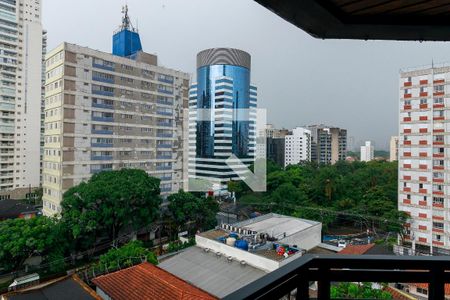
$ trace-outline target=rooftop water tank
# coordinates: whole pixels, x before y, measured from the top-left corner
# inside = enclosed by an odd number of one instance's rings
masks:
[[[234,246],[234,245],[236,241],[236,239],[232,237],[230,237],[226,239],[226,244],[230,246]]]
[[[237,240],[235,243],[235,247],[236,247],[243,250],[248,251],[248,242],[244,240]]]

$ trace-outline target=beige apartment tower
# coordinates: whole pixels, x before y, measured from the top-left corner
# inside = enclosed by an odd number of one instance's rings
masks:
[[[183,117],[183,110],[188,104],[189,74],[158,66],[156,56],[139,51],[133,58],[123,57],[90,49],[72,44],[64,43],[46,55],[45,110],[45,138],[43,184],[44,193],[43,209],[44,215],[54,215],[61,211],[60,203],[64,192],[71,187],[89,179],[95,173],[107,170],[116,170],[122,168],[138,168],[146,170],[150,175],[161,179],[161,191],[163,195],[177,191],[183,187],[183,164],[187,163],[184,159],[183,129],[187,120]]]

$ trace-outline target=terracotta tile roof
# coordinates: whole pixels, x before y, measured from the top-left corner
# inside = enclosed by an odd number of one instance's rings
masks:
[[[410,285],[411,285],[422,288],[423,289],[428,289],[428,284],[426,283],[410,283]],[[450,296],[450,284],[445,284],[445,294],[446,296]]]
[[[413,300],[418,299],[404,292],[390,286],[387,286],[384,290],[392,295],[392,298],[396,300]]]
[[[376,245],[374,244],[367,244],[365,245],[349,245],[339,252],[337,253],[339,254],[343,254],[360,255],[364,254],[373,247]]]
[[[113,299],[118,300],[125,299],[129,300],[156,299],[171,299],[188,300],[201,299],[208,300],[217,298],[160,268],[146,262],[141,264],[109,274],[98,277],[92,280],[94,284]]]

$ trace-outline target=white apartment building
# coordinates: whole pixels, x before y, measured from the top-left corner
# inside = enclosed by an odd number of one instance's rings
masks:
[[[374,148],[370,141],[366,141],[364,146],[361,146],[360,151],[360,160],[363,161],[367,162],[373,160],[374,158]]]
[[[405,240],[412,245],[412,248],[431,253],[439,253],[450,254],[450,224],[449,201],[450,189],[449,184],[450,148],[450,125],[448,121],[450,117],[450,91],[449,87],[450,77],[450,66],[428,67],[401,72],[399,85],[400,95],[399,108],[400,112],[399,137],[399,196],[398,200],[399,210],[404,211],[410,216],[407,226]]]
[[[311,131],[305,128],[297,127],[292,130],[289,134],[285,136],[285,167],[292,164],[297,164],[303,161],[311,161]]]
[[[39,187],[40,180],[41,99],[42,66],[43,48],[43,32],[41,22],[41,0],[0,0],[0,79],[1,83],[0,92],[0,198],[23,198],[34,188]]]
[[[146,170],[150,175],[161,179],[161,191],[164,196],[183,188],[183,163],[187,164],[183,157],[184,153],[183,132],[184,125],[183,110],[188,104],[189,74],[158,66],[156,56],[140,51],[136,53],[134,58],[123,57],[68,43],[64,43],[48,53],[46,57],[45,110],[45,136],[43,180],[43,211],[45,215],[54,215],[61,211],[60,203],[64,192],[71,187],[89,179],[93,174],[107,170],[116,170],[122,168],[138,168]]]
[[[398,151],[399,137],[397,136],[392,136],[390,140],[390,157],[389,161],[393,162],[394,161],[398,161]]]

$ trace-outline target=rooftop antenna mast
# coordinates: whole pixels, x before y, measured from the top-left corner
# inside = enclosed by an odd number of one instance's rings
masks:
[[[124,30],[130,30],[134,31],[134,29],[131,23],[128,13],[128,5],[126,5],[122,7],[122,13],[123,15],[122,20],[122,24],[121,29]]]

